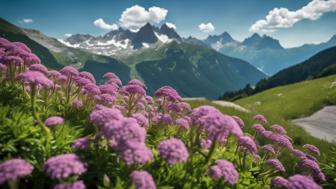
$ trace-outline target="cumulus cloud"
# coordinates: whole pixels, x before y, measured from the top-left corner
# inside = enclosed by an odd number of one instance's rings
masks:
[[[118,29],[118,25],[116,24],[108,24],[101,18],[98,19],[94,21],[94,25],[102,29],[109,30],[116,30]]]
[[[73,35],[69,33],[65,33],[64,36],[67,37],[71,37]]]
[[[164,20],[167,15],[168,11],[169,10],[163,9],[165,8],[155,7],[156,6],[150,7],[147,11],[145,8],[138,5],[135,5],[131,7],[124,10],[119,20],[122,27],[135,31],[147,23],[155,24],[159,23]]]
[[[295,23],[305,19],[312,20],[316,20],[320,18],[324,14],[328,12],[332,12],[336,11],[336,0],[312,0],[306,5],[299,9],[295,11],[291,11],[286,8],[275,8],[269,12],[267,16],[263,19],[257,21],[250,27],[249,31],[254,32],[273,32],[281,28],[288,28],[293,27]]]
[[[27,24],[33,23],[33,19],[29,18],[26,18],[22,19],[22,23],[23,22]]]
[[[208,32],[212,32],[216,29],[215,28],[211,22],[207,22],[209,23],[202,23],[199,25],[198,26],[199,29],[203,32],[210,33]]]
[[[170,28],[174,29],[175,31],[176,29],[176,28],[175,24],[168,22],[164,23]]]

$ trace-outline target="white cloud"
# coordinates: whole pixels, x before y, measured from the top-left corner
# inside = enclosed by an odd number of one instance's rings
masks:
[[[94,21],[94,25],[102,29],[109,30],[116,30],[118,29],[118,25],[116,24],[108,24],[101,18],[98,19]]]
[[[207,22],[209,23],[202,23],[199,25],[198,26],[199,29],[203,32],[210,33],[208,32],[212,32],[216,29],[215,28],[211,22]]]
[[[175,31],[176,29],[176,28],[175,24],[168,22],[164,23],[170,28],[174,29]]]
[[[23,21],[23,22],[27,24],[33,23],[33,19],[29,18],[25,18],[21,20]]]
[[[316,20],[320,18],[324,13],[336,11],[336,0],[312,0],[306,5],[299,9],[295,11],[291,11],[286,8],[275,8],[269,12],[267,16],[263,19],[257,21],[250,27],[249,31],[254,32],[273,32],[281,28],[288,28],[293,27],[295,23],[305,19],[312,20]]]
[[[69,33],[65,33],[64,36],[67,37],[71,37],[73,35]]]
[[[138,5],[136,5],[131,7],[124,10],[119,20],[122,27],[135,31],[147,23],[155,24],[159,23],[164,20],[167,15],[168,11],[169,10],[163,9],[165,8],[155,7],[156,6],[150,7],[147,11],[145,8]]]

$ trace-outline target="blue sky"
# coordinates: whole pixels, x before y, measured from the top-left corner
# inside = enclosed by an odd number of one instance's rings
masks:
[[[281,44],[287,47],[297,46],[306,43],[317,43],[328,40],[332,35],[336,34],[336,0],[329,0],[328,8],[311,16],[305,16],[302,13],[304,5],[305,6],[312,1],[306,0],[203,0],[132,0],[100,0],[96,1],[92,0],[60,0],[56,1],[46,0],[33,0],[29,1],[9,0],[1,0],[0,13],[0,17],[22,27],[38,29],[49,36],[59,38],[63,38],[65,34],[85,33],[95,35],[100,35],[109,31],[96,26],[93,22],[101,17],[109,28],[115,24],[125,26],[130,21],[134,30],[134,22],[127,19],[123,23],[120,19],[123,12],[128,8],[138,5],[144,8],[144,15],[149,14],[149,8],[154,6],[160,8],[157,13],[158,17],[148,19],[153,21],[154,24],[160,25],[165,22],[169,22],[175,24],[177,32],[183,36],[193,35],[200,38],[204,38],[209,34],[217,34],[227,31],[237,40],[242,40],[256,32],[263,34],[264,33],[280,40]],[[274,16],[271,18],[278,18],[279,15],[291,15],[296,10],[295,17],[296,21],[289,17],[276,22],[266,19],[267,15]],[[286,10],[268,12],[276,8],[281,7],[286,8]],[[202,32],[199,27],[201,23],[206,24]],[[265,21],[256,24],[259,19]],[[208,28],[210,22],[213,27]]]

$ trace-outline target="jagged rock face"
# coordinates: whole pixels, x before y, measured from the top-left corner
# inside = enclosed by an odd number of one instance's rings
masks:
[[[177,39],[175,40],[182,41],[182,39],[173,28],[169,27],[167,24],[163,24],[160,29],[159,31],[160,33],[165,35],[169,37],[167,38]]]
[[[132,39],[134,37],[134,33],[128,30],[125,30],[121,28],[117,29],[119,30],[114,30],[109,32],[103,36],[103,39],[108,40],[110,40],[114,38],[117,41],[128,39]]]
[[[230,35],[229,33],[225,32],[220,35],[209,35],[207,39],[204,41],[207,43],[212,44],[217,42],[226,43],[236,42]]]
[[[266,35],[261,36],[255,33],[250,37],[244,40],[244,41],[241,43],[247,47],[251,48],[260,49],[268,48],[273,49],[283,49],[283,48],[280,44],[278,40],[272,38]]]
[[[266,35],[260,36],[261,35],[255,33],[250,37],[246,38],[245,40],[241,42],[234,40],[228,32],[225,32],[219,35],[210,35],[204,40],[204,44],[205,43],[217,50],[226,46],[233,46],[233,45],[238,48],[241,47],[248,48],[252,48],[257,50],[270,48],[268,49],[283,49],[278,40],[272,38]]]
[[[146,25],[141,28],[140,29],[135,35],[132,41],[134,48],[138,49],[142,47],[143,47],[143,43],[150,44],[157,42],[159,40],[157,36],[155,34],[152,26],[148,23]]]
[[[94,37],[88,34],[76,34],[74,35],[73,35],[68,38],[67,37],[67,42],[69,42],[71,44],[76,44],[81,43]]]
[[[140,28],[137,32],[133,32],[129,30],[121,28],[109,32],[102,36],[95,37],[90,35],[76,34],[71,36],[64,40],[59,40],[66,45],[71,47],[83,49],[98,54],[110,56],[113,55],[127,55],[131,54],[136,51],[143,48],[147,48],[154,45],[158,43],[167,43],[173,40],[182,41],[182,39],[176,32],[173,28],[170,28],[165,24],[158,28],[148,23]]]

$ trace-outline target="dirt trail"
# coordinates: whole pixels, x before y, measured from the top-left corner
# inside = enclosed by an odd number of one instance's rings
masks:
[[[336,143],[336,106],[328,106],[323,108],[323,109],[316,112],[312,115],[308,117],[293,120],[294,123],[302,127],[303,128],[313,136],[317,138],[324,139],[330,142],[332,142]]]

